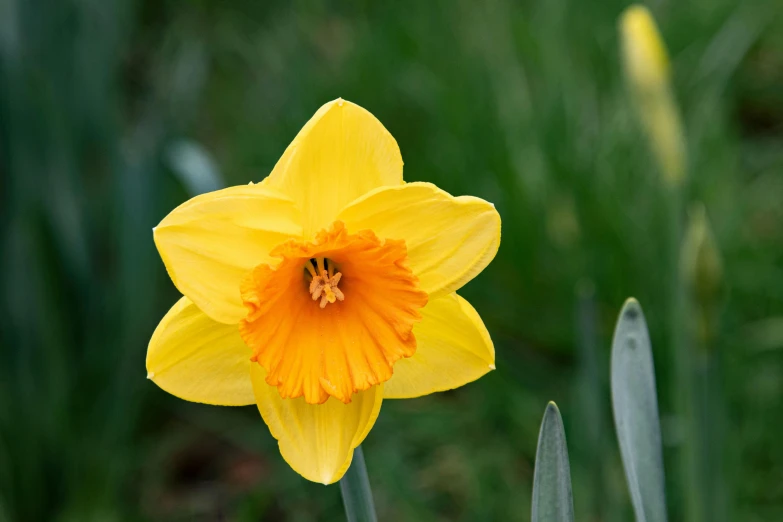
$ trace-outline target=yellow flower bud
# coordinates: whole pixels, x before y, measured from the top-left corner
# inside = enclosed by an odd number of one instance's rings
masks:
[[[670,80],[669,61],[667,53],[654,20],[646,7],[639,5],[633,5],[626,9],[621,18],[620,24],[626,73],[635,88],[645,90],[667,89]]]
[[[634,97],[634,102],[642,124],[650,141],[650,145],[659,164],[665,180],[670,186],[679,186],[685,176],[686,162],[686,148],[679,113],[670,88],[670,72],[668,55],[654,20],[646,6],[635,5],[626,9],[620,19],[620,31],[625,72]]]

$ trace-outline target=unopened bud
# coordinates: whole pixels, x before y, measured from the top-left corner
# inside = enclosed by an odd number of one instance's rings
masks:
[[[626,73],[633,87],[645,91],[660,89],[668,89],[670,79],[669,62],[668,55],[654,20],[647,8],[640,5],[632,5],[623,12],[620,21],[620,27]]]
[[[681,252],[681,269],[684,283],[691,301],[696,306],[697,334],[705,340],[712,335],[712,323],[714,314],[720,302],[723,289],[723,270],[721,257],[717,246],[703,205],[699,204],[693,207],[689,213],[688,223]]]
[[[652,150],[659,164],[666,182],[671,186],[678,186],[684,177],[686,164],[685,142],[679,115],[670,87],[670,69],[668,55],[654,20],[646,6],[634,5],[625,10],[620,19],[620,31],[622,42],[622,52],[626,76],[634,97],[634,102],[642,124],[648,136]]]

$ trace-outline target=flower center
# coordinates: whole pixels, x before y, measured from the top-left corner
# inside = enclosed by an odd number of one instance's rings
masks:
[[[305,263],[305,278],[309,285],[309,291],[314,301],[320,299],[320,308],[324,308],[329,304],[344,300],[344,294],[337,286],[342,276],[340,272],[335,272],[335,264],[327,258],[321,257],[311,259]]]
[[[420,290],[418,280],[407,265],[407,251],[404,241],[378,238],[370,229],[350,234],[339,220],[320,232],[311,240],[290,240],[273,249],[270,254],[280,259],[275,265],[259,264],[245,278],[240,286],[241,297],[249,313],[239,324],[240,336],[253,353],[251,360],[261,365],[267,372],[266,383],[277,388],[282,398],[303,397],[308,404],[320,404],[333,397],[348,404],[353,394],[391,379],[393,364],[401,358],[413,356],[417,348],[412,326],[422,318],[419,310],[427,303],[428,295]]]

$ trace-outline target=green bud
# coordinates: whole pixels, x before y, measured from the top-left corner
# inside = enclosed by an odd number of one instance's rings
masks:
[[[688,222],[680,257],[682,276],[690,301],[695,308],[695,317],[699,318],[695,326],[697,335],[704,341],[709,340],[712,336],[715,315],[723,292],[723,269],[721,257],[709,223],[704,205],[696,203],[689,212]]]

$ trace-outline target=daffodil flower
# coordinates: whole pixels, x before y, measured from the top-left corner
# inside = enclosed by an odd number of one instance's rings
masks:
[[[430,183],[403,183],[403,164],[397,142],[375,117],[358,105],[339,99],[323,105],[293,140],[269,176],[260,183],[232,187],[197,196],[177,207],[154,229],[154,240],[174,285],[184,295],[161,320],[150,341],[146,360],[148,377],[164,390],[182,399],[216,405],[247,405],[255,403],[289,466],[309,480],[326,484],[338,481],[349,467],[354,449],[364,440],[375,422],[384,398],[411,398],[462,386],[494,369],[494,348],[488,332],[473,307],[455,292],[487,266],[500,246],[500,217],[492,204],[470,196],[453,197]]]

